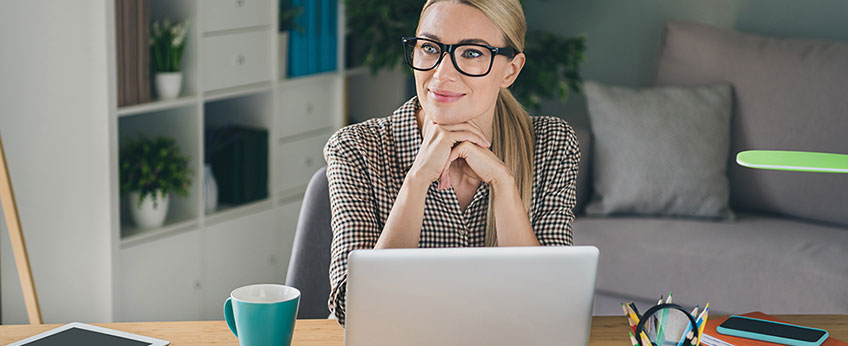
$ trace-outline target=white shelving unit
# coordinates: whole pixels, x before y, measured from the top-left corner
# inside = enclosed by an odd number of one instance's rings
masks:
[[[345,123],[345,92],[343,8],[339,6],[337,71],[292,79],[278,79],[278,0],[151,0],[151,19],[191,20],[191,26],[182,65],[184,73],[182,96],[178,99],[117,108],[115,100],[110,101],[110,119],[112,220],[114,313],[115,321],[180,320],[221,319],[222,304],[233,288],[254,283],[284,281],[303,193],[311,175],[324,164],[322,149],[330,135]],[[173,197],[165,225],[159,229],[139,230],[130,225],[125,199],[119,196],[118,173],[120,143],[139,134],[150,136],[166,135],[176,139],[182,153],[191,157],[192,185],[189,198]],[[204,213],[203,193],[204,129],[225,124],[236,124],[268,129],[269,194],[266,199],[236,206],[221,206],[213,213]],[[116,66],[115,41],[109,43],[111,66]],[[114,39],[114,14],[113,10],[106,18]],[[111,88],[118,84],[114,67],[109,73]]]

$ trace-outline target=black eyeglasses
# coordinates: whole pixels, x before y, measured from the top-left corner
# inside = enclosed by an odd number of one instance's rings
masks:
[[[415,37],[403,37],[404,55],[407,64],[415,70],[424,71],[432,70],[440,64],[446,52],[450,54],[452,63],[457,70],[464,75],[474,77],[485,76],[490,72],[495,56],[502,55],[512,58],[519,53],[516,49],[509,47],[500,48],[481,44],[467,43],[448,45],[431,39]]]

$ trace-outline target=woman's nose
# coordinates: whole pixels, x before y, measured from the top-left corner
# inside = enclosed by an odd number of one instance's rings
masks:
[[[445,55],[442,60],[436,68],[434,73],[434,77],[439,80],[455,80],[459,73],[455,67],[452,59],[452,54],[446,52],[442,53]]]

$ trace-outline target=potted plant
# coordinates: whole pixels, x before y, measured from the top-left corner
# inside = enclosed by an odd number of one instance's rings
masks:
[[[279,63],[279,75],[281,80],[287,77],[287,58],[289,31],[294,30],[302,31],[304,30],[299,24],[295,23],[295,19],[302,14],[304,10],[303,6],[291,7],[291,0],[280,0],[279,9],[279,24],[278,29],[279,33],[278,38],[278,51],[279,55],[278,59]]]
[[[167,211],[171,194],[188,197],[188,192],[191,182],[191,171],[188,158],[181,154],[174,139],[162,136],[151,138],[141,135],[135,140],[130,140],[122,146],[120,156],[120,187],[121,195],[129,198],[131,216],[138,227],[144,229],[161,227],[167,215]]]
[[[188,29],[189,22],[173,23],[168,19],[153,22],[151,31],[150,44],[153,67],[155,72],[155,81],[156,89],[160,99],[176,99],[179,95],[182,83],[182,75],[180,67]]]
[[[403,61],[403,54],[400,43],[400,37],[412,35],[415,31],[422,4],[420,1],[344,0],[345,4],[348,31],[356,34],[348,37],[352,64],[362,63],[368,66],[373,74],[382,69],[391,69]],[[567,37],[541,31],[531,30],[526,33],[525,52],[528,58],[523,70],[512,87],[513,93],[525,107],[538,110],[541,100],[556,96],[562,101],[566,101],[570,89],[579,93],[582,79],[579,74],[579,66],[584,60],[585,36]],[[409,69],[404,70],[411,73]]]

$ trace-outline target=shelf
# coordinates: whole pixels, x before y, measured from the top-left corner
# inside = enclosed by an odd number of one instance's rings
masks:
[[[199,228],[199,223],[196,218],[192,218],[186,217],[186,218],[174,220],[166,220],[166,224],[159,228],[142,230],[135,227],[129,224],[122,225],[121,233],[120,248],[124,249],[140,243],[143,243],[193,229]]]
[[[287,77],[279,80],[280,86],[291,87],[295,87],[302,83],[309,83],[322,80],[327,80],[332,79],[339,76],[344,76],[345,72],[344,71],[334,70],[335,71],[330,71],[319,73],[296,77]]]
[[[336,129],[332,127],[324,127],[313,130],[307,132],[303,132],[295,135],[282,137],[277,137],[277,144],[280,145],[285,145],[285,144],[302,140],[312,137],[320,135],[324,136],[328,140],[331,135],[335,133]],[[323,145],[322,147],[322,153],[323,151]]]
[[[269,210],[273,208],[273,201],[269,198],[243,205],[219,205],[218,210],[211,214],[208,214],[205,219],[204,225],[207,226],[232,220]]]
[[[242,96],[257,93],[272,91],[272,85],[270,81],[265,81],[263,82],[255,83],[242,86],[216,90],[206,92],[204,96],[204,101],[212,101]]]
[[[271,26],[267,25],[258,25],[254,26],[250,26],[238,28],[211,31],[203,32],[200,37],[211,37],[220,36],[250,32],[259,31],[263,31],[271,29]]]
[[[281,191],[278,191],[275,195],[277,199],[280,204],[285,204],[294,200],[302,199],[304,197],[306,189],[308,185],[299,186]]]
[[[188,95],[172,100],[160,100],[147,103],[122,107],[119,108],[117,114],[119,117],[136,115],[146,113],[183,107],[192,105],[197,101],[197,97],[193,95]]]

